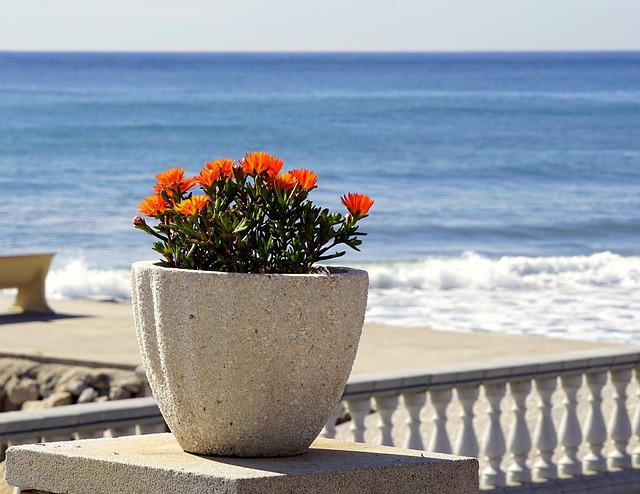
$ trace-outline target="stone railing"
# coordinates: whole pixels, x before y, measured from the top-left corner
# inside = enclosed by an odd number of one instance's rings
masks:
[[[557,485],[602,485],[606,492],[633,492],[640,478],[640,348],[624,350],[584,351],[526,360],[462,364],[415,373],[380,374],[352,376],[345,390],[343,400],[320,435],[326,437],[476,457],[480,460],[481,488],[509,492],[534,492],[560,492]],[[147,433],[165,430],[165,425],[152,398],[139,399],[71,406],[35,412],[11,412],[0,415],[0,457],[8,445],[47,441]]]
[[[8,447],[14,445],[104,437],[112,437],[163,432],[168,430],[154,399],[150,397],[95,403],[78,404],[24,412],[20,411],[0,413],[0,461],[4,459],[4,453]]]
[[[601,476],[609,487],[617,482],[623,487],[612,492],[624,492],[628,484],[636,490],[640,476],[640,406],[639,401],[640,347],[623,350],[584,351],[515,361],[504,360],[484,363],[457,364],[414,374],[355,376],[349,381],[341,404],[334,413],[338,423],[347,411],[350,420],[338,426],[332,419],[322,432],[324,436],[476,457],[480,460],[481,488],[514,491],[513,486],[536,484],[536,492],[558,492],[557,482],[594,482]]]

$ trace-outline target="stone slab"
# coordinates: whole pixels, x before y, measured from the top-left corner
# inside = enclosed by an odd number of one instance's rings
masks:
[[[56,493],[81,494],[139,493],[172,494],[179,492],[199,493],[252,494],[370,493],[416,494],[476,494],[478,490],[478,463],[476,459],[404,449],[318,438],[307,453],[294,457],[278,458],[230,458],[201,456],[183,452],[171,434],[154,434],[111,439],[96,439],[10,447],[7,453],[7,480],[12,485]]]

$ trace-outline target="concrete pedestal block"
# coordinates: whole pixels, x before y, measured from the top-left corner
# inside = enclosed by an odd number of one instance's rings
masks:
[[[83,494],[113,493],[172,494],[179,492],[241,494],[379,493],[408,494],[476,494],[478,490],[478,463],[476,459],[412,450],[318,438],[306,453],[295,457],[277,458],[238,458],[203,456],[184,452],[171,434],[154,434],[110,439],[97,439],[18,446],[10,448],[7,453],[7,480],[12,485],[54,493]]]

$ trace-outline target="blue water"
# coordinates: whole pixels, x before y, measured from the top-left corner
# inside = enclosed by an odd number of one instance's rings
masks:
[[[155,173],[177,165],[195,174],[205,161],[224,156],[238,158],[247,151],[264,150],[284,159],[286,168],[311,168],[321,177],[314,199],[340,212],[339,195],[349,191],[369,194],[377,201],[361,228],[368,233],[361,253],[348,253],[342,262],[366,265],[372,275],[369,321],[451,329],[535,333],[640,342],[640,52],[621,53],[406,54],[128,54],[0,53],[0,252],[57,251],[49,288],[53,296],[127,296],[126,270],[132,261],[153,257],[150,238],[130,226],[139,201],[149,193]]]

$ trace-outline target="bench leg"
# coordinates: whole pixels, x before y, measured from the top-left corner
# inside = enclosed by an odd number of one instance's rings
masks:
[[[45,296],[45,285],[46,271],[35,278],[31,284],[18,287],[18,293],[12,308],[12,310],[25,313],[29,312],[42,313],[49,313],[53,312],[47,304]]]

